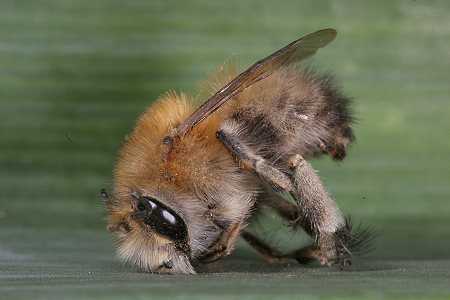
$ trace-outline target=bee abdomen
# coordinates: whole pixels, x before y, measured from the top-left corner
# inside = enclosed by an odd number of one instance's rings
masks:
[[[345,97],[335,85],[331,76],[316,75],[312,71],[289,67],[280,70],[264,80],[245,91],[237,100],[233,111],[228,120],[237,123],[241,137],[246,139],[247,143],[253,146],[254,151],[265,158],[276,162],[285,159],[288,155],[301,154],[305,159],[325,153],[337,161],[345,158],[347,144],[354,140],[354,135],[350,126],[352,122],[352,116],[349,98]]]

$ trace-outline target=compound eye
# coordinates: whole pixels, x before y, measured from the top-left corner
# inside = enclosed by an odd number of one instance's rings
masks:
[[[141,213],[145,212],[143,218],[144,223],[151,227],[154,231],[163,236],[167,237],[173,241],[178,242],[186,241],[188,236],[187,227],[181,217],[174,211],[154,198],[141,196],[138,200],[137,209]]]

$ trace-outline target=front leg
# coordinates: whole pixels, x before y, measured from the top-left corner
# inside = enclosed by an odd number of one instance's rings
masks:
[[[232,252],[234,245],[236,239],[240,232],[242,227],[243,221],[241,221],[233,225],[222,231],[221,235],[218,238],[209,248],[206,253],[202,255],[202,257],[198,259],[204,263],[208,263],[216,261],[225,256],[227,256]]]

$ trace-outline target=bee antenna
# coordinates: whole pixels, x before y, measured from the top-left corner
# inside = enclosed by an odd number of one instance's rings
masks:
[[[134,199],[139,200],[140,196],[140,193],[136,191],[132,191],[130,194]]]

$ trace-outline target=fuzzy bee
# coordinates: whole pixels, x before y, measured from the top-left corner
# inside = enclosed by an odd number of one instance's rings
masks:
[[[185,94],[166,93],[140,117],[135,128],[125,141],[115,170],[114,191],[112,196],[104,195],[109,220],[108,229],[115,235],[118,257],[146,271],[158,273],[194,274],[193,262],[211,262],[231,254],[236,238],[240,236],[269,260],[276,261],[295,259],[301,263],[314,260],[324,265],[338,264],[346,266],[353,251],[358,252],[370,239],[367,232],[352,235],[350,225],[342,215],[308,160],[324,153],[339,161],[345,158],[347,146],[354,138],[349,100],[336,88],[330,76],[319,75],[296,64],[335,39],[336,30],[324,29],[297,40],[256,63],[238,75],[234,68],[223,68],[209,80],[209,89],[218,89],[204,104],[196,108],[193,100]],[[271,208],[296,229],[300,227],[313,238],[312,244],[288,253],[282,253],[245,228],[262,205]],[[284,197],[287,193],[295,200],[295,204]]]

